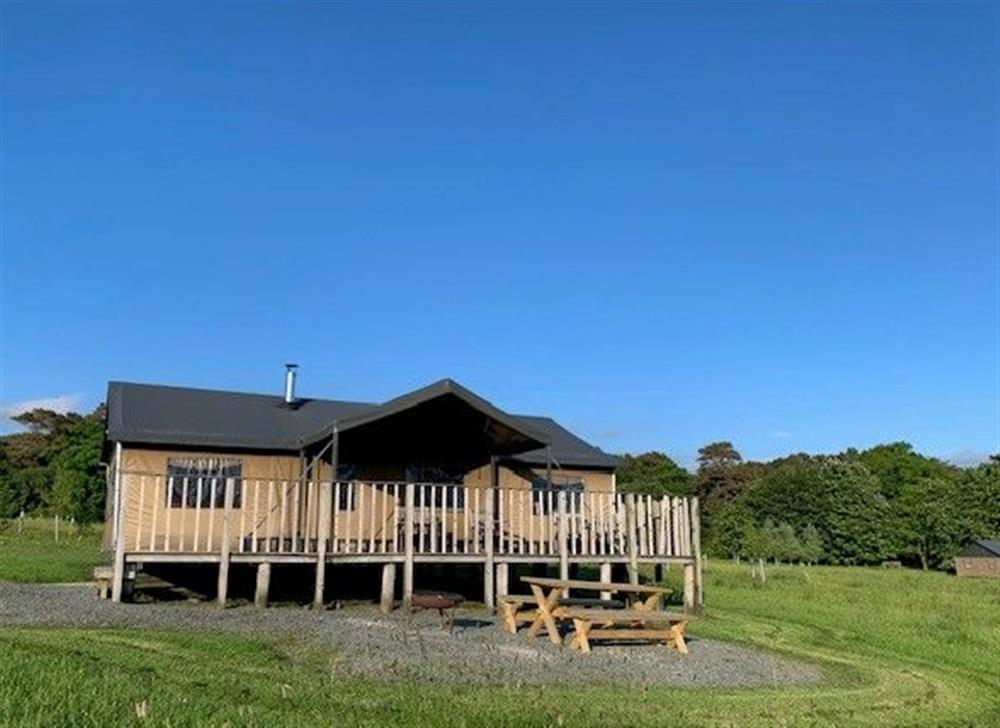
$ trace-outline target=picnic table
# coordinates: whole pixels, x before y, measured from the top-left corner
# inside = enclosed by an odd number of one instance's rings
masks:
[[[522,581],[529,585],[534,597],[507,596],[500,599],[501,615],[505,628],[510,632],[516,632],[518,622],[532,621],[527,634],[536,638],[544,627],[550,642],[561,644],[557,620],[572,620],[574,633],[568,644],[572,648],[588,653],[590,639],[646,639],[663,640],[686,653],[683,632],[687,619],[685,615],[671,614],[661,611],[664,595],[671,593],[670,589],[652,585],[534,577],[523,577]],[[568,590],[600,592],[604,595],[622,597],[625,601],[609,599],[567,599]]]

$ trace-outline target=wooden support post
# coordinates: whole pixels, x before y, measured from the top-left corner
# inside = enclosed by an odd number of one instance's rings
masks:
[[[231,547],[231,526],[234,497],[234,478],[227,478],[225,483],[224,506],[218,578],[217,593],[217,602],[220,607],[225,607],[227,598]]]
[[[404,610],[409,611],[412,607],[412,598],[414,586],[414,491],[415,485],[409,481],[405,486],[404,535],[404,557],[403,582],[403,592],[402,597]]]
[[[638,551],[636,507],[635,495],[629,492],[626,496],[626,532],[629,563],[628,567],[629,571],[629,580],[631,584],[639,584]]]
[[[684,563],[683,582],[683,599],[684,609],[686,613],[692,613],[696,611],[696,564],[692,561]]]
[[[692,542],[695,561],[695,610],[700,613],[704,606],[704,593],[703,570],[700,536],[700,507],[698,498],[694,497],[691,501],[691,518]]]
[[[568,528],[566,494],[566,490],[560,490],[557,494],[559,553],[559,560],[560,578],[564,580],[569,579],[568,545]]]
[[[395,563],[388,563],[383,565],[381,585],[381,590],[380,607],[382,612],[387,614],[391,612],[394,604],[395,589],[396,567]]]
[[[612,581],[612,564],[608,562],[600,563],[600,569],[599,580],[606,583]],[[610,600],[612,596],[611,592],[601,592],[600,598],[604,600]]]
[[[496,580],[496,594],[497,598],[501,598],[507,596],[509,591],[509,565],[506,561],[495,564]]]
[[[316,564],[313,605],[313,609],[323,609],[324,605],[327,543],[329,537],[331,510],[331,483],[318,483],[319,493],[318,506],[319,530],[317,543]]]
[[[269,595],[269,589],[271,573],[271,562],[264,561],[258,564],[256,580],[255,603],[255,607],[262,609],[267,607]]]
[[[485,520],[485,552],[484,575],[484,600],[486,608],[492,613],[495,609],[496,603],[494,589],[495,585],[494,564],[494,514],[496,498],[498,493],[498,484],[499,476],[497,462],[495,457],[491,457],[491,462],[490,466],[491,476],[490,492],[486,499]]]
[[[115,522],[114,526],[115,538],[115,545],[112,588],[112,602],[121,602],[125,578],[125,538],[124,527],[125,493],[126,479],[122,477],[122,448],[121,443],[116,443],[115,465],[116,495]]]

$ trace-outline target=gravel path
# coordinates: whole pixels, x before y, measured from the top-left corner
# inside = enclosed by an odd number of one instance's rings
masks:
[[[437,613],[383,615],[370,604],[319,613],[296,606],[278,606],[259,611],[248,605],[221,610],[208,603],[170,602],[119,605],[96,599],[94,589],[85,585],[33,585],[0,583],[0,627],[27,626],[62,626],[80,628],[120,628],[226,632],[274,639],[287,636],[352,656],[350,660],[337,661],[338,671],[373,679],[490,685],[592,684],[702,686],[756,686],[815,683],[821,676],[818,668],[745,647],[714,640],[690,640],[690,653],[685,657],[661,645],[596,645],[590,655],[581,655],[546,641],[503,633],[483,612],[459,611],[452,635],[442,630]]]

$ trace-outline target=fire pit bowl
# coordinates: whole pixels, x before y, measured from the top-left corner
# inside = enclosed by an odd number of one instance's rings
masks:
[[[412,605],[417,608],[437,610],[442,620],[442,627],[450,631],[453,626],[455,608],[464,601],[464,597],[459,594],[440,591],[414,591],[412,595]]]

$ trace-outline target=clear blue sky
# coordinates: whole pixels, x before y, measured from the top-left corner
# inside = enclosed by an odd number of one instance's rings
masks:
[[[513,4],[307,4],[5,3],[2,12],[2,398],[6,412],[38,399],[89,408],[102,399],[109,378],[278,393],[285,360],[300,362],[304,395],[380,400],[444,376],[454,377],[509,411],[550,414],[609,451],[661,449],[690,464],[699,445],[724,437],[753,459],[903,439],[937,456],[996,451],[998,444],[998,5],[954,3]]]

